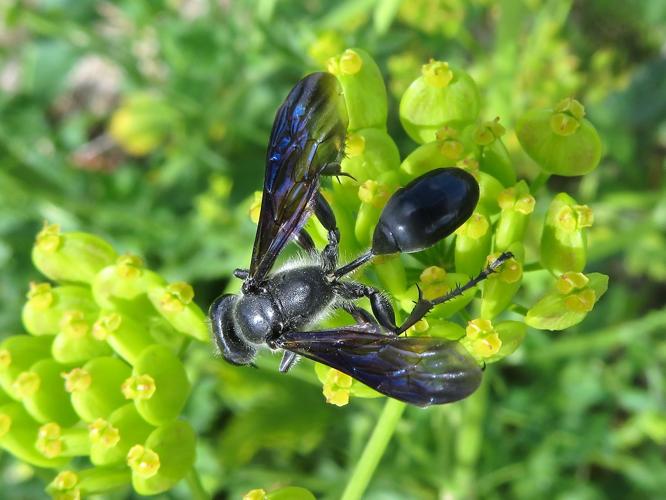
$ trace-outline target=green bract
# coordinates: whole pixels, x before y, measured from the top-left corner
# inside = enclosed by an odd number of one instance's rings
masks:
[[[353,132],[367,128],[373,128],[386,129],[387,110],[386,92],[380,71],[373,59],[362,49],[354,48],[345,50],[341,55],[330,58],[327,68],[330,73],[336,75],[342,87],[348,113],[349,123],[349,131]]]
[[[192,428],[185,421],[174,421],[155,429],[147,438],[144,445],[136,445],[129,450],[127,457],[127,462],[132,471],[132,485],[139,494],[146,495],[154,495],[165,491],[171,488],[189,472],[194,462],[196,437]]]
[[[155,493],[172,487],[192,467],[195,437],[187,424],[175,421],[184,405],[190,389],[182,362],[171,351],[185,345],[185,335],[207,341],[208,333],[204,314],[192,300],[194,291],[185,282],[168,285],[162,276],[144,268],[141,258],[129,255],[118,256],[107,243],[95,236],[83,233],[62,233],[57,225],[47,225],[38,236],[33,253],[35,263],[43,273],[60,284],[32,283],[22,315],[23,324],[30,334],[7,337],[0,345],[0,446],[28,464],[62,470],[46,489],[55,498],[69,500],[131,484],[133,472],[128,463],[128,453],[136,446],[152,446],[164,455],[162,471],[156,480],[136,480],[142,491]],[[89,457],[94,468],[64,470],[71,457]],[[154,427],[166,423],[161,431]],[[174,444],[169,438],[183,441]]]
[[[548,210],[541,239],[541,262],[544,267],[556,273],[571,271],[581,272],[584,268],[587,254],[586,228],[591,226],[593,222],[593,215],[591,209],[585,205],[578,205],[572,197],[565,193],[559,193],[552,201]]]
[[[117,254],[109,244],[97,236],[85,233],[61,233],[59,226],[46,224],[37,237],[33,250],[32,258],[35,265],[44,275],[53,280],[91,283],[97,273],[104,267],[111,264],[116,258]]]
[[[518,120],[516,132],[521,145],[534,161],[549,173],[566,176],[576,176],[585,174],[595,169],[601,158],[601,140],[593,125],[584,118],[584,108],[578,101],[569,98],[562,101],[552,110],[535,110],[529,111]]]
[[[432,60],[422,67],[422,75],[413,82],[403,95],[400,104],[400,120],[405,130],[413,140],[422,144],[436,140],[436,132],[445,125],[460,126],[473,122],[479,114],[480,98],[476,85],[470,76],[460,69],[451,67],[445,62]]]

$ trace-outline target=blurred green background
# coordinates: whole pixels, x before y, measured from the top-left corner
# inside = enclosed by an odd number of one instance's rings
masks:
[[[610,290],[582,324],[562,334],[530,331],[524,346],[505,362],[488,369],[481,392],[462,404],[406,412],[365,496],[369,499],[502,498],[663,498],[666,487],[666,159],[666,4],[661,0],[518,1],[396,0],[297,1],[174,0],[158,1],[28,0],[0,5],[0,336],[21,332],[20,313],[29,281],[42,279],[29,261],[32,243],[44,220],[102,236],[120,250],[141,254],[150,266],[170,278],[192,282],[203,309],[226,287],[232,269],[247,264],[255,229],[247,214],[255,190],[261,189],[266,142],[275,112],[290,87],[305,73],[324,68],[326,59],[351,46],[363,47],[379,62],[389,90],[389,130],[405,155],[414,147],[397,120],[397,99],[431,56],[464,67],[475,79],[483,95],[485,120],[500,116],[508,132],[506,141],[522,177],[534,178],[537,167],[519,151],[513,128],[516,118],[529,107],[551,106],[570,94],[583,102],[605,145],[602,166],[584,178],[550,178],[549,191],[565,190],[595,211],[587,270],[609,274]],[[228,367],[201,348],[190,353],[190,374],[198,381],[186,413],[201,437],[197,465],[206,487],[220,498],[239,498],[246,490],[292,484],[306,487],[325,499],[338,497],[381,410],[382,400],[357,399],[343,409],[325,405],[311,368],[300,366],[288,377],[271,370],[241,370]],[[0,458],[0,498],[41,498],[42,474],[1,453]],[[163,497],[188,498],[187,489],[177,489]]]

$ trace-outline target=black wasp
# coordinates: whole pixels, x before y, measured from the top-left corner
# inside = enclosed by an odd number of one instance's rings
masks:
[[[262,205],[249,270],[235,270],[235,276],[243,280],[242,295],[223,294],[211,305],[209,313],[215,340],[225,360],[236,365],[251,365],[260,346],[285,350],[279,370],[286,372],[300,355],[337,369],[388,396],[419,406],[451,402],[467,397],[479,386],[482,372],[474,358],[457,342],[428,337],[408,337],[401,335],[437,305],[447,301],[479,283],[511,256],[507,253],[502,255],[474,279],[439,298],[427,300],[420,296],[408,318],[398,327],[391,303],[379,289],[343,278],[378,255],[420,251],[434,244],[451,233],[470,217],[479,199],[479,186],[470,174],[458,168],[442,168],[428,172],[394,193],[383,210],[375,230],[371,249],[346,265],[338,267],[338,245],[340,236],[333,211],[318,190],[321,176],[341,175],[340,166],[347,126],[347,115],[342,91],[335,77],[327,72],[307,75],[295,86],[277,112],[268,146]],[[282,269],[271,273],[272,266],[287,242],[292,239],[315,258],[310,264],[289,263]],[[322,331],[312,328],[333,308],[342,308],[354,318],[356,324]],[[328,243],[318,255],[314,243],[303,227],[312,212],[328,231]],[[372,314],[356,306],[353,301],[365,297],[370,301]]]

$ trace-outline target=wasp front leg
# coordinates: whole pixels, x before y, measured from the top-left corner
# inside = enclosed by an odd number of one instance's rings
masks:
[[[315,199],[314,214],[328,233],[328,243],[322,252],[321,257],[323,270],[328,275],[332,275],[337,267],[339,252],[339,244],[340,232],[337,226],[335,215],[326,199],[319,192]]]

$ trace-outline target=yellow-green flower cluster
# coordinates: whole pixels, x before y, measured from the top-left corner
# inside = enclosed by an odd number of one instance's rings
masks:
[[[480,95],[473,78],[461,68],[435,59],[425,63],[400,98],[399,113],[403,129],[419,145],[403,159],[387,130],[387,94],[381,74],[374,60],[361,49],[351,48],[329,59],[326,66],[341,82],[350,120],[342,171],[355,179],[344,177],[322,192],[334,208],[340,230],[342,255],[353,256],[368,248],[381,210],[392,193],[412,179],[436,168],[456,166],[469,172],[479,181],[480,199],[473,215],[450,239],[423,253],[423,258],[409,259],[409,271],[404,258],[387,256],[374,260],[370,273],[355,277],[380,286],[392,296],[398,316],[409,314],[420,290],[426,298],[438,297],[469,281],[502,252],[509,251],[515,256],[480,285],[439,306],[407,332],[411,335],[437,336],[460,341],[480,363],[496,362],[518,349],[529,327],[559,331],[582,321],[606,289],[607,278],[598,274],[582,275],[586,260],[586,231],[593,221],[591,209],[562,192],[553,198],[544,220],[532,221],[541,183],[519,180],[511,157],[502,140],[507,133],[499,117],[483,121]],[[575,99],[565,99],[551,110],[532,110],[518,121],[517,135],[527,154],[542,167],[543,175],[582,175],[597,167],[601,144],[594,128],[584,117],[584,107]],[[345,375],[323,367],[316,368],[328,403],[345,405],[351,395],[368,397],[377,395]],[[521,304],[519,294],[526,272],[549,271],[558,285],[531,307]],[[313,219],[308,226],[320,246],[326,243],[326,231]],[[526,271],[526,255],[531,259]]]
[[[160,275],[145,268],[141,259],[132,255],[118,255],[108,243],[87,233],[63,233],[57,225],[46,225],[37,236],[33,251],[34,264],[51,282],[31,283],[22,315],[23,324],[28,334],[9,336],[0,345],[0,446],[28,464],[60,471],[46,489],[55,498],[70,499],[131,485],[139,494],[150,495],[169,490],[190,471],[194,462],[196,437],[191,425],[178,418],[189,396],[190,386],[185,369],[177,354],[192,338],[207,343],[208,333],[204,313],[193,301],[194,291],[187,283],[167,283]]]

